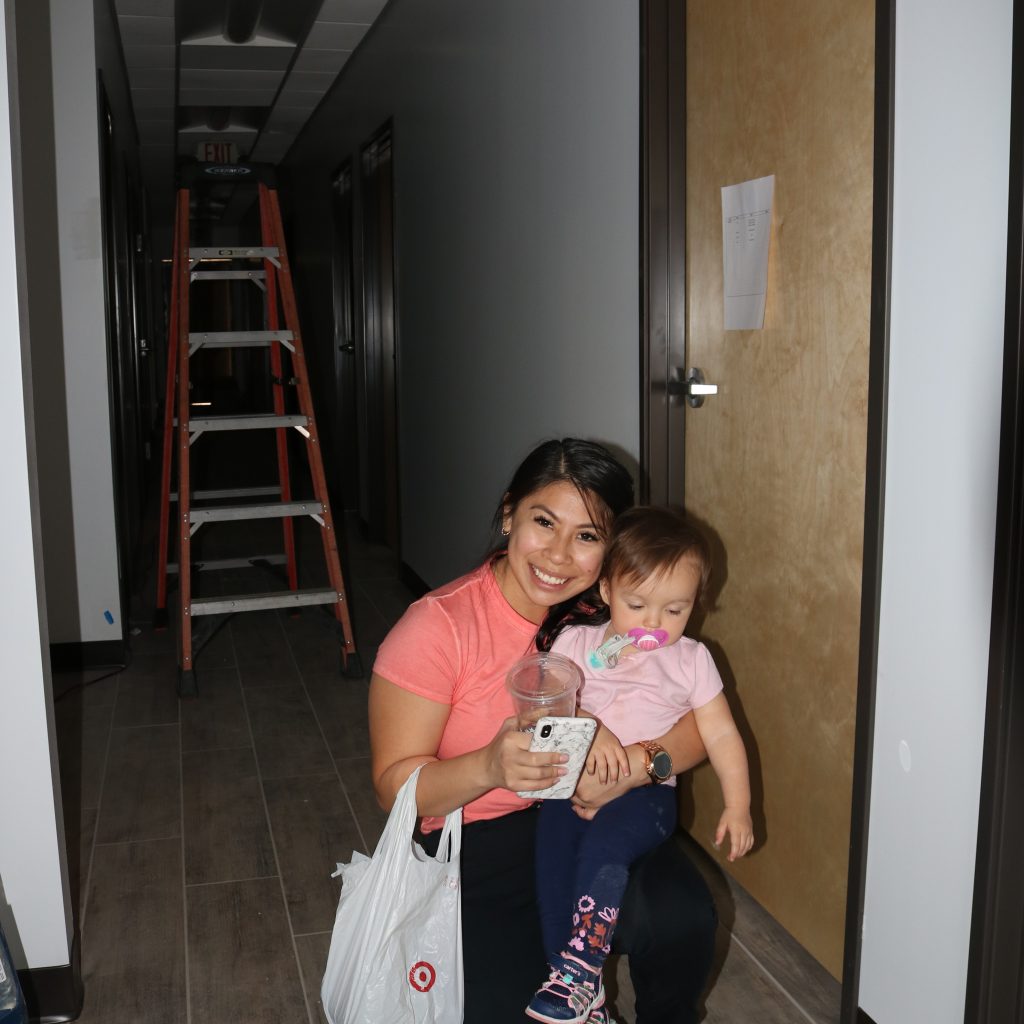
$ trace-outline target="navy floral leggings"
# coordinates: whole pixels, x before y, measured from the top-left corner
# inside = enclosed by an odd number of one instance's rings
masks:
[[[629,869],[637,859],[663,842],[675,830],[677,817],[676,791],[673,787],[654,785],[634,789],[602,808],[590,822],[573,813],[569,800],[546,801],[540,806],[536,838],[537,893],[544,946],[550,961],[565,951],[600,970],[611,949],[613,935],[629,878]]]

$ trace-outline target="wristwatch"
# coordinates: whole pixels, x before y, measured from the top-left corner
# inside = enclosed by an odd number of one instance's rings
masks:
[[[672,758],[666,750],[659,744],[650,740],[638,741],[638,745],[645,751],[645,762],[644,767],[653,784],[663,783],[674,774]]]

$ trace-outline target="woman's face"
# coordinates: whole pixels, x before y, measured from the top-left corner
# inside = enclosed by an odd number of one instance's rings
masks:
[[[497,564],[496,573],[503,595],[520,615],[534,622],[541,622],[549,608],[581,593],[598,579],[604,553],[603,531],[593,518],[601,506],[598,498],[591,498],[592,511],[574,485],[561,481],[547,485],[527,496],[505,516],[502,528],[509,531],[507,557]]]

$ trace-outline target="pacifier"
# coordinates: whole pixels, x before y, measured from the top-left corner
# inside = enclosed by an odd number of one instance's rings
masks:
[[[588,655],[589,666],[596,669],[613,668],[618,664],[620,651],[633,643],[639,651],[650,651],[663,646],[670,636],[665,630],[657,629],[653,631],[638,627],[630,630],[625,634],[614,634]]]
[[[658,629],[651,631],[641,628],[634,628],[628,631],[627,636],[632,643],[641,651],[648,651],[656,649],[662,646],[667,642],[669,635],[666,630]]]

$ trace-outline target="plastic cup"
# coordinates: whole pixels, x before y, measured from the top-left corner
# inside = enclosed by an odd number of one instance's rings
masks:
[[[545,716],[575,717],[578,692],[583,683],[583,672],[570,658],[552,652],[535,652],[524,657],[514,664],[506,675],[506,686],[512,698],[520,730],[530,732],[538,720]]]

